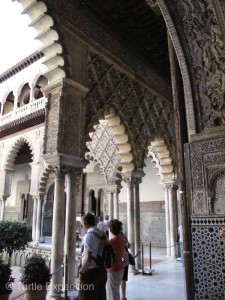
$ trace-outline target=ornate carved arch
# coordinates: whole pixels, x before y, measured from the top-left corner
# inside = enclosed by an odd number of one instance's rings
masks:
[[[204,4],[198,1],[172,1],[173,3],[167,5],[165,0],[157,0],[160,7],[173,43],[179,62],[183,79],[185,97],[188,128],[189,136],[194,130],[194,115],[194,111],[196,116],[196,123],[198,120],[198,131],[224,126],[225,122],[224,107],[224,60],[225,54],[224,45],[225,41],[224,24],[224,15],[223,1],[204,1]],[[185,48],[187,53],[184,54]]]
[[[196,126],[195,122],[194,113],[193,99],[191,83],[187,65],[184,53],[174,24],[171,16],[168,9],[167,5],[164,0],[146,0],[146,1],[154,10],[156,9],[158,4],[161,11],[168,29],[171,38],[176,52],[180,67],[183,80],[184,88],[184,93],[186,105],[186,114],[187,120],[188,134],[189,136],[196,133]]]
[[[46,192],[47,185],[50,173],[53,173],[54,169],[51,166],[44,162],[45,165],[43,166],[44,170],[43,169],[42,174],[40,179],[39,188],[39,192],[43,194],[47,193]]]
[[[17,0],[23,7],[22,14],[28,15],[30,19],[30,23],[29,26],[31,26],[35,29],[36,33],[36,37],[41,43],[43,47],[39,50],[43,55],[41,62],[40,75],[44,75],[47,79],[49,84],[57,81],[65,77],[65,71],[60,67],[64,66],[64,58],[60,55],[62,52],[62,46],[58,43],[59,37],[58,33],[52,28],[54,24],[53,19],[47,14],[47,7],[42,1],[30,0],[25,1]]]
[[[225,202],[224,200],[225,182],[225,169],[223,168],[214,173],[210,180],[209,184],[210,194],[210,209],[212,214],[223,215],[225,214],[225,210],[224,206]]]
[[[5,169],[13,170],[14,168],[14,161],[21,146],[25,143],[27,143],[28,144],[30,149],[31,149],[31,156],[33,159],[34,153],[34,152],[32,144],[28,139],[24,137],[20,137],[12,147],[9,152],[6,158]]]
[[[161,179],[161,182],[166,182],[171,181],[175,179],[174,169],[170,152],[167,146],[162,138],[155,138],[151,143],[151,144],[148,149],[148,156],[152,156],[152,161],[156,163],[156,167],[159,171],[157,175],[159,175]]]

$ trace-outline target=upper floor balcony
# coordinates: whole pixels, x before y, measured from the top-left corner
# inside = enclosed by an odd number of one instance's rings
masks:
[[[0,121],[0,126],[2,126],[17,120],[19,120],[26,116],[30,115],[43,109],[44,109],[47,101],[47,99],[46,97],[42,97],[38,99],[36,99],[20,107],[13,108],[13,110],[4,114],[3,113],[3,109],[1,110]]]
[[[28,68],[2,82],[0,85],[0,138],[4,137],[22,130],[25,130],[36,125],[43,123],[45,119],[45,109],[47,98],[42,94],[42,89],[47,83],[47,79],[41,75],[37,72],[35,63]]]

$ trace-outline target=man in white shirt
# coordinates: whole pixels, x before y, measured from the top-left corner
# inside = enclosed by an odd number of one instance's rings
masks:
[[[107,276],[106,269],[103,267],[99,267],[94,260],[97,256],[99,250],[101,239],[98,237],[105,236],[104,232],[100,231],[99,229],[95,227],[95,218],[93,214],[87,213],[82,218],[82,223],[83,227],[86,232],[84,236],[83,243],[82,262],[82,266],[79,273],[80,284],[79,295],[79,300],[106,300],[106,291],[105,284],[106,286]]]

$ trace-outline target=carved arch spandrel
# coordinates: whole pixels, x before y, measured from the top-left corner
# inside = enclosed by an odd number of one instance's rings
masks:
[[[104,111],[99,111],[99,114],[92,119],[92,123],[88,126],[87,147],[90,152],[85,156],[91,160],[96,160],[100,164],[103,175],[107,184],[114,184],[115,182],[120,180],[120,173],[125,173],[130,172],[134,169],[134,165],[132,151],[131,146],[128,140],[125,127],[122,123],[120,117],[112,106]]]

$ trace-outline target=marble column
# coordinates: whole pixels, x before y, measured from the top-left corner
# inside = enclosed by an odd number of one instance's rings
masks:
[[[1,209],[0,220],[3,221],[4,221],[5,215],[5,204],[7,197],[3,196],[2,196],[1,205]]]
[[[119,205],[118,192],[116,189],[113,194],[113,199],[114,213],[114,217],[115,219],[119,219]]]
[[[70,285],[74,283],[75,281],[75,271],[76,243],[76,188],[77,190],[76,183],[77,175],[74,171],[70,171],[67,175],[67,188],[66,209],[66,213],[65,234],[65,254],[67,254],[68,270],[68,284]]]
[[[135,242],[135,254],[137,254],[140,250],[141,246],[140,235],[140,201],[139,184],[141,183],[141,179],[134,179],[134,224]],[[141,255],[138,255],[135,259],[136,268],[138,271],[141,267]]]
[[[113,198],[113,194],[111,190],[109,190],[108,193],[108,197],[109,213],[109,221],[113,219],[114,217],[114,211]]]
[[[109,187],[108,189],[108,207],[109,223],[114,217],[114,212],[113,193],[111,189]],[[109,229],[109,238],[112,238],[112,234]]]
[[[126,178],[125,181],[127,184],[127,236],[129,241],[131,245],[131,247],[130,249],[133,256],[135,253],[134,236],[135,238],[134,223],[134,194],[133,183],[131,179],[132,178]]]
[[[43,197],[44,195],[43,194],[39,194],[37,201],[37,211],[36,228],[36,243],[38,244],[40,242],[41,232],[42,216],[42,211]]]
[[[61,294],[62,292],[60,288],[62,284],[63,270],[61,267],[63,263],[64,245],[64,239],[65,217],[65,193],[64,189],[65,185],[65,175],[63,171],[56,169],[55,174],[55,179],[54,200],[53,215],[52,238],[52,244],[51,267],[51,273],[53,273],[49,289],[49,292],[47,296],[47,300],[54,299],[54,300],[58,299],[62,299]]]
[[[17,105],[18,107],[18,100],[19,96],[17,92],[18,91],[13,91],[14,99],[13,116],[14,115],[15,115],[18,108]]]
[[[177,204],[178,200],[177,196],[178,186],[176,185],[174,185],[173,188],[174,207],[174,224],[175,238],[177,241],[178,228],[179,224],[178,223],[178,202]],[[176,248],[175,246],[176,252],[176,257],[180,256],[179,255],[179,248],[177,244],[176,243]]]
[[[37,215],[37,211],[38,201],[37,196],[33,196],[33,212],[32,227],[32,238],[33,242],[36,241],[36,229]]]
[[[166,228],[166,240],[167,254],[168,259],[171,255],[170,242],[170,229],[169,212],[169,194],[168,187],[165,183],[163,186],[164,186],[165,196],[165,212]]]
[[[175,247],[176,241],[175,222],[175,214],[176,216],[175,207],[174,200],[175,200],[173,196],[174,195],[173,190],[173,183],[172,183],[168,185],[168,187],[169,211],[170,237],[170,254],[172,259],[175,259],[176,257],[176,245]]]
[[[88,212],[91,212],[92,210],[92,198],[91,191],[89,191],[88,196],[88,207],[87,208]]]

